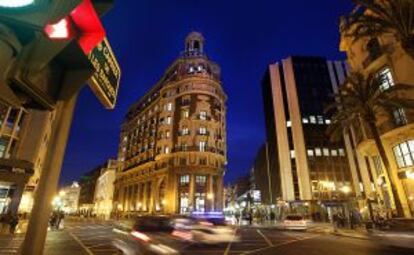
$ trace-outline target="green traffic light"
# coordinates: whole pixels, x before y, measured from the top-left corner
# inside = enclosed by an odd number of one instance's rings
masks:
[[[31,5],[36,1],[34,0],[0,0],[0,7],[5,8],[15,8],[26,7]]]

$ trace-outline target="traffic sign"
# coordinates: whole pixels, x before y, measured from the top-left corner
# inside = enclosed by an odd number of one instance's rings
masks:
[[[109,41],[105,38],[89,55],[90,60],[95,69],[95,72],[92,76],[88,83],[90,87],[101,103],[108,109],[114,109],[116,103],[119,86],[121,75],[121,71],[119,65],[113,52],[110,45]]]

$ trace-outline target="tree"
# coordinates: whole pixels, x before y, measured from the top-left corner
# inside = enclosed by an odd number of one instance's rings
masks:
[[[354,38],[355,41],[365,37],[374,38],[380,35],[389,33],[394,35],[396,39],[400,42],[402,47],[414,61],[414,0],[353,0],[357,5],[361,7],[357,9],[345,18],[346,22],[345,30],[347,31],[344,35]]]
[[[395,180],[391,176],[391,171],[390,164],[386,155],[383,143],[381,139],[380,133],[376,125],[378,117],[385,114],[389,114],[396,109],[403,107],[413,109],[414,107],[414,101],[403,97],[402,94],[413,92],[413,85],[397,84],[385,89],[382,82],[381,78],[373,75],[366,78],[361,73],[352,73],[347,79],[344,84],[335,95],[335,102],[328,106],[324,111],[332,113],[332,124],[328,127],[327,132],[332,140],[339,140],[344,132],[348,132],[350,127],[362,123],[366,123],[369,133],[371,134],[380,157],[385,167],[385,172],[390,182],[390,190],[394,198],[397,214],[400,217],[404,215],[402,204],[397,192]]]

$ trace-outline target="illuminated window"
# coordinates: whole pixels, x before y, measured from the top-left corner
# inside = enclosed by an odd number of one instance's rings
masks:
[[[390,68],[387,67],[383,69],[377,74],[377,79],[378,77],[380,84],[381,82],[380,89],[383,91],[388,89],[395,85],[394,81]]]
[[[164,152],[165,154],[169,154],[170,153],[170,149],[167,145],[165,148],[164,146]]]
[[[189,129],[186,127],[184,127],[181,132],[182,135],[188,135],[189,133]]]
[[[189,111],[190,110],[186,109],[182,111],[182,118],[189,118]]]
[[[322,152],[320,148],[315,148],[315,155],[318,156],[322,156]]]
[[[399,168],[403,168],[413,166],[414,164],[414,140],[409,140],[407,141],[402,143],[398,145],[393,148],[397,163]]]
[[[200,212],[204,212],[205,210],[205,193],[195,193],[195,211]]]
[[[207,112],[205,111],[200,111],[200,120],[206,120],[207,118]]]
[[[190,176],[188,175],[181,175],[180,178],[180,184],[181,186],[189,184]]]
[[[286,126],[289,127],[293,126],[292,125],[292,122],[290,120],[286,122]]]
[[[308,149],[310,150],[307,150],[307,154],[309,157],[313,157],[314,155],[314,151],[312,149]]]
[[[199,144],[199,151],[201,152],[205,152],[206,151],[207,143],[204,141],[200,141]]]
[[[305,124],[309,123],[309,119],[305,118],[304,119],[303,117],[302,122]]]
[[[315,124],[316,124],[316,117],[315,116],[311,116],[309,117],[310,123]]]
[[[172,111],[173,107],[173,104],[172,103],[168,103],[166,107],[167,112],[168,111]]]
[[[338,156],[338,151],[336,149],[332,149],[331,152],[331,156],[335,156],[334,157]]]
[[[198,176],[197,174],[196,179],[196,184],[199,185],[204,185],[206,184],[206,180],[207,180],[206,176]]]
[[[206,127],[200,127],[199,130],[199,134],[204,135],[208,134],[207,133],[207,131]]]
[[[323,116],[317,116],[318,125],[319,124],[324,124],[324,121]]]
[[[393,113],[394,121],[396,125],[403,125],[407,124],[407,120],[405,112],[403,108],[398,108],[393,111]]]
[[[187,192],[184,192],[180,193],[180,212],[181,214],[188,213],[189,211],[189,198],[188,198],[189,196]]]
[[[291,159],[294,159],[295,157],[295,152],[296,151],[292,150],[291,149],[290,154]]]
[[[345,150],[341,148],[341,149],[338,150],[340,156],[345,156]]]
[[[375,156],[373,157],[372,157],[374,164],[377,175],[379,175],[383,174],[382,163],[381,158],[379,156]]]
[[[325,124],[329,125],[330,123],[331,125],[331,120],[330,119],[326,119],[325,122]]]
[[[172,119],[170,116],[166,118],[166,124],[169,125],[172,123]]]
[[[329,149],[327,148],[323,148],[323,155],[325,156],[329,156]]]
[[[170,138],[170,131],[166,131],[165,136],[167,137],[165,138]]]

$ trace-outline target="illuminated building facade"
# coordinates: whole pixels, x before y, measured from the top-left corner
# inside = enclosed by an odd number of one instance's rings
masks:
[[[184,214],[196,211],[201,212],[222,210],[223,200],[223,178],[226,162],[226,95],[223,90],[220,78],[220,67],[209,59],[204,52],[204,37],[199,33],[193,32],[186,37],[185,44],[185,51],[172,63],[158,83],[136,103],[131,107],[121,128],[121,139],[119,149],[120,166],[118,170],[115,184],[114,209],[119,212],[128,213],[180,213]]]
[[[74,214],[78,212],[78,207],[80,194],[80,190],[81,188],[78,182],[74,182],[69,186],[67,186],[61,189],[59,193],[62,202],[63,208],[62,208],[65,213],[72,214]]]
[[[294,210],[309,214],[320,209],[328,208],[328,212],[341,208],[353,194],[353,183],[346,149],[343,142],[331,142],[326,134],[326,129],[330,123],[329,116],[324,114],[324,109],[333,99],[329,97],[345,77],[346,67],[344,62],[336,61],[329,61],[320,57],[301,57],[297,56],[285,59],[280,62],[270,65],[264,77],[262,85],[267,133],[267,141],[268,149],[261,154],[268,154],[268,162],[262,162],[262,167],[268,167],[272,177],[272,200],[279,205],[285,206],[289,205],[290,210]],[[266,172],[264,168],[261,172]]]
[[[355,42],[354,38],[345,36],[347,32],[345,23],[341,24],[341,38],[340,49],[347,54],[349,64],[352,71],[361,73],[366,76],[375,75],[381,80],[383,89],[402,84],[414,85],[414,61],[403,49],[397,39],[391,34],[384,34],[377,37],[361,38]],[[393,178],[404,212],[404,217],[412,217],[414,213],[414,110],[396,107],[389,112],[384,112],[377,116],[377,124],[391,169],[390,178]],[[356,152],[359,165],[359,178],[360,186],[358,192],[364,194],[378,210],[392,211],[395,207],[393,195],[390,190],[390,181],[384,173],[384,167],[371,135],[365,123],[355,123],[351,130],[353,143],[355,144]],[[413,92],[400,95],[401,97],[414,100]]]
[[[41,171],[45,158],[51,130],[51,125],[53,118],[53,113],[31,110],[27,110],[23,108],[16,108],[8,107],[0,103],[0,214],[10,212],[15,213],[18,211],[22,213],[27,213],[31,211],[34,193],[40,177]]]
[[[109,219],[112,211],[113,202],[114,186],[116,170],[118,165],[116,160],[109,160],[104,166],[101,171],[100,175],[97,180],[96,185],[95,191],[94,206],[95,206],[94,211],[97,216],[102,219]]]

